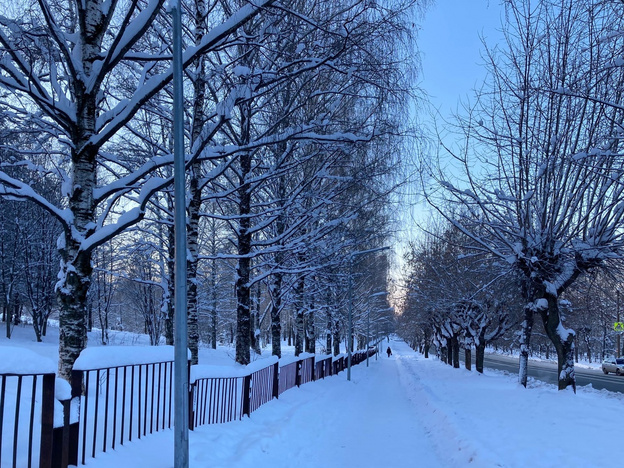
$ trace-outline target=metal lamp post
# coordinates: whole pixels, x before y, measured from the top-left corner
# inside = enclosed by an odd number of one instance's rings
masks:
[[[391,248],[387,246],[383,247],[350,253],[349,258],[348,285],[348,338],[347,349],[348,353],[347,370],[347,380],[351,381],[351,376],[352,348],[353,340],[352,311],[353,306],[352,289],[352,266],[353,258],[357,255],[361,255],[389,249]],[[367,364],[368,362],[368,356],[367,358]]]
[[[370,306],[368,311],[367,318],[367,336],[366,357],[366,366],[369,367],[369,356],[370,336]]]
[[[368,311],[367,318],[367,347],[366,364],[368,368],[369,366],[369,361],[368,348],[370,344],[370,310],[371,312],[370,306]],[[383,291],[381,292],[375,293],[369,296],[369,299],[375,297],[388,295],[388,291]]]
[[[179,468],[188,468],[189,464],[188,403],[188,395],[189,384],[187,368],[187,299],[186,234],[185,170],[183,114],[183,77],[181,12],[179,0],[172,0],[170,6],[173,28],[173,128],[174,150],[174,212],[175,240],[175,314],[174,341],[175,345],[174,360],[175,399],[174,404],[174,467]]]

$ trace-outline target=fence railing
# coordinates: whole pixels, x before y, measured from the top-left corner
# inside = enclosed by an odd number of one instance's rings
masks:
[[[0,466],[45,468],[84,464],[87,458],[145,436],[171,427],[173,423],[173,400],[175,389],[173,381],[173,358],[157,361],[107,366],[75,365],[71,380],[71,396],[60,397],[54,373],[27,374],[17,375],[0,372]],[[202,377],[191,380],[189,390],[189,426],[191,430],[200,425],[229,422],[250,414],[288,389],[342,372],[346,365],[345,356],[327,357],[317,360],[314,355],[282,366],[277,362],[245,375],[229,377]],[[366,351],[352,353],[352,366],[366,359]],[[27,431],[21,429],[23,424],[29,425]],[[62,408],[55,414],[55,406]],[[374,350],[368,350],[369,355],[374,355]],[[189,364],[189,379],[192,374]]]
[[[29,467],[38,466],[42,468],[51,467],[51,453],[54,416],[54,399],[55,373],[43,374],[1,374],[0,379],[0,467]],[[28,429],[22,430],[25,425]]]
[[[106,452],[108,448],[115,449],[116,444],[122,445],[126,442],[130,442],[135,438],[140,439],[148,434],[171,427],[173,422],[173,361],[160,362],[102,368],[74,370],[72,380],[77,386],[73,391],[73,396],[81,395],[79,420],[81,427],[78,442],[78,451],[81,463],[85,464],[87,454],[94,458],[97,451]]]

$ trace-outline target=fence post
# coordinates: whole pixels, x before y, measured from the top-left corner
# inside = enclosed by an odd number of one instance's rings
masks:
[[[188,378],[189,386],[188,393],[189,391],[188,400],[188,418],[189,416],[188,427],[190,431],[194,430],[194,403],[195,385],[191,383],[191,360],[188,360]]]
[[[274,398],[279,398],[279,362],[277,362],[272,366],[274,366],[273,373],[273,390],[272,394]]]
[[[66,447],[67,453],[67,461],[69,465],[78,465],[79,427],[80,429],[80,408],[81,396],[83,393],[83,384],[84,372],[80,371],[72,370],[70,386],[71,384],[71,399],[65,407],[67,414],[66,421],[67,419],[68,426],[67,430],[64,429],[63,439],[68,441]],[[78,409],[78,421],[72,424],[69,416],[71,411],[71,403],[76,398],[76,405]]]
[[[250,416],[250,404],[251,382],[251,375],[243,376],[243,415]]]
[[[311,366],[312,364],[311,371],[311,380],[314,381],[316,380],[316,363],[315,356],[312,356],[311,361]]]
[[[51,464],[55,467],[65,468],[69,465],[78,465],[79,425],[80,427],[80,401],[83,390],[83,371],[72,370],[70,385],[71,389],[71,398],[67,400],[61,401],[63,408],[63,426],[52,429],[51,454]],[[72,401],[76,400],[77,414],[77,421],[72,423],[70,418]],[[54,383],[52,393],[54,398]],[[42,448],[44,442],[42,433]],[[44,390],[45,388],[45,379],[44,381]]]
[[[51,468],[52,464],[54,413],[55,383],[55,374],[43,374],[42,399],[41,432],[40,449],[40,468]]]
[[[297,362],[296,360],[296,374],[295,383],[297,387],[300,387],[301,383],[301,377],[302,363],[303,361],[302,360],[298,360]]]
[[[193,384],[189,384],[189,402],[188,400],[189,408],[188,414],[189,416],[188,427],[190,431],[194,430],[194,405],[195,385]]]

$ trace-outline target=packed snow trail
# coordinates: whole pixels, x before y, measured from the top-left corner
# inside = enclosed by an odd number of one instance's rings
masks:
[[[393,356],[389,359],[385,353],[380,354],[377,360],[373,357],[368,368],[362,363],[352,368],[352,382],[346,381],[346,371],[321,381],[312,382],[287,391],[277,400],[271,401],[241,421],[219,425],[202,426],[190,433],[190,463],[192,468],[215,467],[228,468],[331,467],[388,468],[399,467],[432,468],[449,466],[447,457],[442,457],[435,451],[418,415],[417,406],[422,403],[409,398],[400,376],[403,366],[398,364],[407,356],[415,354],[403,343],[392,341]],[[104,468],[125,466],[150,467],[173,467],[173,444],[171,431],[134,441],[87,462],[87,466]]]
[[[565,466],[569,468],[610,467],[614,462],[614,448],[621,444],[620,416],[624,411],[624,395],[582,387],[577,392],[559,392],[555,386],[530,379],[528,389],[518,385],[517,376],[489,370],[484,374],[450,367],[434,357],[426,359],[399,341],[391,341],[392,357],[385,356],[386,341],[377,360],[371,359],[370,368],[363,363],[353,367],[351,383],[346,380],[346,372],[287,391],[277,400],[271,401],[241,421],[218,425],[202,426],[190,433],[190,462],[192,468],[486,468],[500,467],[512,468]],[[88,461],[88,467],[108,468],[135,467],[168,468],[173,466],[173,432],[165,431],[130,443]]]

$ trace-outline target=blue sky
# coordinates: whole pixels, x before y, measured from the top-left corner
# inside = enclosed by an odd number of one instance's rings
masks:
[[[503,15],[503,9],[499,4],[499,0],[437,0],[426,14],[419,33],[418,44],[422,57],[421,85],[428,94],[434,107],[439,109],[443,117],[448,117],[457,107],[458,101],[472,95],[472,89],[482,81],[485,75],[484,70],[480,65],[483,61],[480,54],[483,48],[480,36],[484,37],[490,44],[500,39],[500,22]]]
[[[452,120],[452,113],[457,110],[459,101],[473,98],[473,89],[482,82],[485,76],[481,54],[483,47],[480,37],[484,37],[491,46],[502,38],[499,32],[503,10],[498,0],[437,0],[431,6],[422,21],[417,43],[422,57],[422,68],[419,85],[426,92],[433,107],[439,109],[442,120],[438,119],[439,126],[444,126],[443,120]],[[402,250],[407,240],[419,237],[421,231],[413,227],[415,223],[426,223],[431,216],[428,205],[414,192],[411,204],[403,206],[406,228],[399,236],[400,240],[397,246],[397,259],[400,271]],[[428,125],[432,120],[422,107],[420,121]],[[443,140],[452,147],[454,137],[443,131]]]

